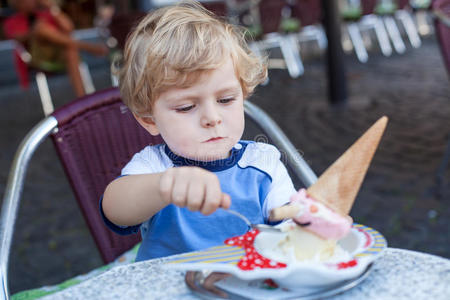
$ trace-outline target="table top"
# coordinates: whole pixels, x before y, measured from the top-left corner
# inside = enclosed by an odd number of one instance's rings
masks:
[[[415,299],[447,299],[450,294],[450,260],[438,256],[407,250],[392,248],[387,248],[381,257],[377,259],[369,276],[359,285],[333,298],[338,300],[361,299]],[[200,299],[189,291],[184,281],[184,271],[169,269],[164,263],[174,257],[167,257],[116,267],[98,276],[55,294],[42,298],[47,300],[88,299]]]

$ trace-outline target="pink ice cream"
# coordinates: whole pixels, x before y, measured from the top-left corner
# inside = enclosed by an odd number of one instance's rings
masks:
[[[325,239],[329,239],[338,240],[347,235],[351,228],[352,222],[351,218],[347,216],[345,217],[335,212],[323,204],[308,196],[305,189],[301,189],[289,199],[291,203],[299,205],[301,209],[297,215],[297,216],[292,219],[299,225]]]

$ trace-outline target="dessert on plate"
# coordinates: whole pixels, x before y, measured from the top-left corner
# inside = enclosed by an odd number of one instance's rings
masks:
[[[322,174],[314,184],[307,189],[302,189],[292,196],[289,204],[272,210],[270,220],[274,221],[290,219],[280,225],[281,229],[286,232],[286,237],[279,242],[271,249],[272,257],[284,262],[295,261],[329,261],[338,260],[351,256],[336,243],[348,234],[352,226],[352,218],[348,215],[385,129],[388,119],[384,116],[373,125],[340,157]]]

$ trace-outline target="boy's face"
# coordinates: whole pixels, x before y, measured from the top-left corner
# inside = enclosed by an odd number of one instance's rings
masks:
[[[210,72],[201,75],[198,81],[188,88],[171,88],[160,95],[153,105],[153,119],[136,117],[141,125],[153,135],[160,134],[172,151],[178,155],[194,160],[209,161],[223,159],[229,156],[231,148],[239,141],[243,133],[244,123],[243,92],[233,66],[232,59],[228,58],[222,66]]]

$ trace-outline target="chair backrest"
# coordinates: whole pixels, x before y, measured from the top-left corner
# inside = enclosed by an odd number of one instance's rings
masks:
[[[118,13],[113,16],[108,28],[110,32],[110,35],[116,39],[118,44],[117,46],[119,49],[123,49],[125,45],[126,39],[129,33],[139,22],[143,17],[147,14],[143,12],[134,12],[132,13]]]
[[[297,0],[293,8],[293,17],[297,18],[301,21],[301,26],[306,26],[316,24],[321,22],[322,15],[321,4],[321,0]]]
[[[361,2],[362,14],[365,15],[373,14],[375,10],[375,8],[377,4],[378,0],[361,0]]]
[[[286,4],[286,0],[261,0],[259,4],[260,21],[262,29],[265,34],[279,31],[279,28],[282,17],[282,9]]]
[[[398,0],[396,1],[398,9],[403,9],[407,7],[408,6],[410,6],[409,2],[411,1],[409,0]]]
[[[58,154],[82,212],[104,261],[110,262],[137,243],[140,239],[140,235],[120,236],[109,230],[104,224],[99,213],[99,200],[109,182],[118,177],[123,166],[131,159],[132,155],[148,145],[162,143],[160,136],[154,137],[148,134],[135,120],[131,113],[121,101],[119,91],[114,87],[76,100],[55,111],[52,115],[56,118],[58,123],[57,132],[51,135]]]
[[[450,76],[450,0],[434,0],[431,7],[435,16],[435,28],[436,34],[439,44],[448,75]]]
[[[226,17],[227,15],[227,6],[225,1],[209,2],[204,2],[200,1],[203,6],[207,9],[212,12],[216,15],[220,17]]]

